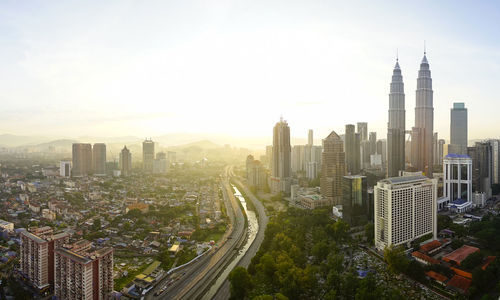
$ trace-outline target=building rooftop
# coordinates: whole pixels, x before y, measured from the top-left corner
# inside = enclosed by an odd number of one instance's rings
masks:
[[[441,274],[431,270],[425,273],[428,277],[432,278],[437,281],[442,282],[446,282],[448,279],[449,278]]]
[[[82,264],[86,264],[92,262],[92,259],[89,258],[72,251],[64,248],[59,248],[55,251],[77,262]]]
[[[412,254],[413,257],[423,260],[431,264],[438,264],[441,263],[437,260],[427,255],[417,251],[414,251]]]
[[[465,292],[467,291],[471,284],[471,280],[468,279],[464,277],[457,275],[456,275],[452,277],[452,278],[447,284],[448,287],[452,287],[456,288]]]
[[[434,240],[430,242],[425,244],[420,247],[420,251],[425,252],[429,252],[435,249],[440,247],[443,244],[437,240]]]
[[[450,253],[442,257],[443,260],[448,262],[452,261],[460,265],[462,261],[468,257],[471,254],[475,252],[480,251],[480,249],[476,247],[465,245],[463,245],[463,246]]]
[[[445,158],[469,158],[470,160],[470,156],[469,156],[465,154],[460,154],[450,153],[445,156]]]
[[[414,176],[407,176],[393,177],[385,179],[382,181],[392,184],[405,183],[414,181],[418,181],[427,179],[428,178],[422,175],[416,175]]]

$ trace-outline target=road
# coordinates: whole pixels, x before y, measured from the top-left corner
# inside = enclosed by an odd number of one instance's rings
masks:
[[[225,174],[221,179],[226,208],[230,221],[229,229],[221,240],[220,245],[198,261],[182,269],[167,277],[148,293],[146,299],[198,299],[211,283],[230,261],[245,239],[246,230],[245,225],[245,217],[234,195],[234,192],[229,182],[230,167],[226,167]],[[165,287],[167,288],[160,296],[155,296],[155,293]]]
[[[260,247],[260,246],[264,239],[265,232],[269,219],[265,212],[265,208],[262,204],[250,190],[236,177],[235,177],[231,167],[230,173],[233,177],[232,178],[233,183],[248,197],[247,201],[249,200],[253,203],[258,215],[259,229],[255,238],[252,244],[245,254],[238,263],[238,266],[241,266],[247,268],[251,261],[251,260],[256,254]],[[230,284],[227,278],[212,299],[213,300],[222,300],[229,299],[230,295]]]

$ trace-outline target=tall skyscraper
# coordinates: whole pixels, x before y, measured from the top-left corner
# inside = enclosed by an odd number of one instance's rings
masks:
[[[375,226],[375,245],[377,249],[382,250],[387,246],[393,245],[396,246],[409,243],[412,241],[428,234],[432,234],[435,240],[437,236],[437,180],[418,175],[419,176],[407,176],[390,178],[379,181],[374,188]]]
[[[370,151],[370,155],[378,153],[377,152],[377,139],[376,132],[371,132],[369,133]]]
[[[360,162],[361,158],[360,149],[360,134],[355,133],[355,126],[351,124],[345,125],[345,151],[346,155],[347,171],[352,175],[359,174],[360,170]]]
[[[473,191],[483,193],[485,193],[487,198],[491,197],[491,185],[493,181],[492,174],[492,168],[493,164],[492,155],[492,148],[490,142],[476,142],[474,147],[468,147],[468,154],[472,159],[472,183]]]
[[[366,122],[358,122],[357,125],[357,133],[360,134],[360,141],[364,141],[368,139],[368,123]]]
[[[93,161],[93,171],[94,175],[102,176],[106,175],[106,145],[103,143],[95,143],[93,146],[93,153],[92,157]]]
[[[468,155],[460,154],[448,154],[443,160],[444,186],[443,191],[448,200],[447,201],[454,204],[459,213],[468,210],[472,205],[472,160]]]
[[[492,150],[492,183],[497,184],[499,183],[500,177],[500,140],[494,139],[488,140],[488,141],[491,146]]]
[[[368,199],[367,184],[367,180],[366,176],[355,175],[353,176],[344,176],[342,180],[342,199],[343,220],[347,222],[350,226],[355,226],[363,224],[369,219]]]
[[[311,146],[309,147],[313,146],[314,142],[313,137],[313,130],[311,129],[309,129],[308,134],[308,146]]]
[[[450,136],[450,144],[448,150],[449,153],[462,154],[467,154],[468,136],[468,129],[467,110],[464,103],[453,103],[453,108],[451,109]]]
[[[125,145],[124,147],[120,152],[119,161],[119,165],[121,172],[122,176],[127,176],[129,175],[132,168],[132,156],[130,151]]]
[[[77,143],[72,144],[72,165],[73,163],[71,174],[75,177],[79,177],[88,175],[92,173],[92,148],[91,144]]]
[[[340,204],[342,200],[342,178],[346,172],[346,154],[344,151],[344,143],[340,137],[333,131],[323,140],[322,166],[321,169],[320,185],[321,195],[331,204]]]
[[[420,65],[420,69],[418,73],[416,96],[415,119],[415,126],[418,130],[418,134],[416,134],[415,139],[412,134],[412,157],[413,155],[413,150],[418,148],[414,161],[415,165],[412,166],[418,170],[424,172],[427,177],[432,177],[434,160],[433,159],[433,97],[432,82],[431,73],[425,51],[424,56]]]
[[[290,133],[290,129],[287,122],[281,118],[279,122],[274,126],[273,131],[272,163],[271,164],[271,191],[274,193],[282,192],[289,193],[291,172],[291,156]]]
[[[54,284],[54,249],[69,241],[69,234],[65,232],[54,234],[51,227],[45,226],[47,227],[33,228],[21,232],[20,237],[21,242],[20,247],[20,271],[29,281],[33,286],[40,290],[44,289]]]
[[[387,173],[388,177],[394,177],[399,175],[399,171],[405,171],[405,99],[403,78],[402,75],[398,60],[397,60],[393,71],[392,80],[390,85],[389,104],[389,116],[387,136]]]
[[[154,142],[150,139],[146,139],[143,143],[143,169],[145,172],[152,173],[153,171],[153,165],[155,157],[155,147]]]
[[[60,176],[63,177],[70,177],[71,175],[71,161],[67,160],[63,160],[65,161],[60,161]]]

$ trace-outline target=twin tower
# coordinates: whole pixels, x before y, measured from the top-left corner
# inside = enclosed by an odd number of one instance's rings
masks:
[[[406,131],[405,124],[405,99],[403,79],[398,59],[393,71],[392,80],[390,85],[389,104],[389,116],[387,138],[387,157],[388,163],[387,167],[388,177],[394,177],[399,176],[399,171],[405,171],[405,133],[411,133],[410,162],[413,168],[431,177],[433,170],[433,100],[432,79],[428,61],[425,52],[418,72],[416,96],[415,117],[415,125],[410,131]]]

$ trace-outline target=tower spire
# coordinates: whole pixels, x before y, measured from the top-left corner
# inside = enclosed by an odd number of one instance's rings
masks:
[[[426,42],[424,39],[424,55],[426,55]]]

